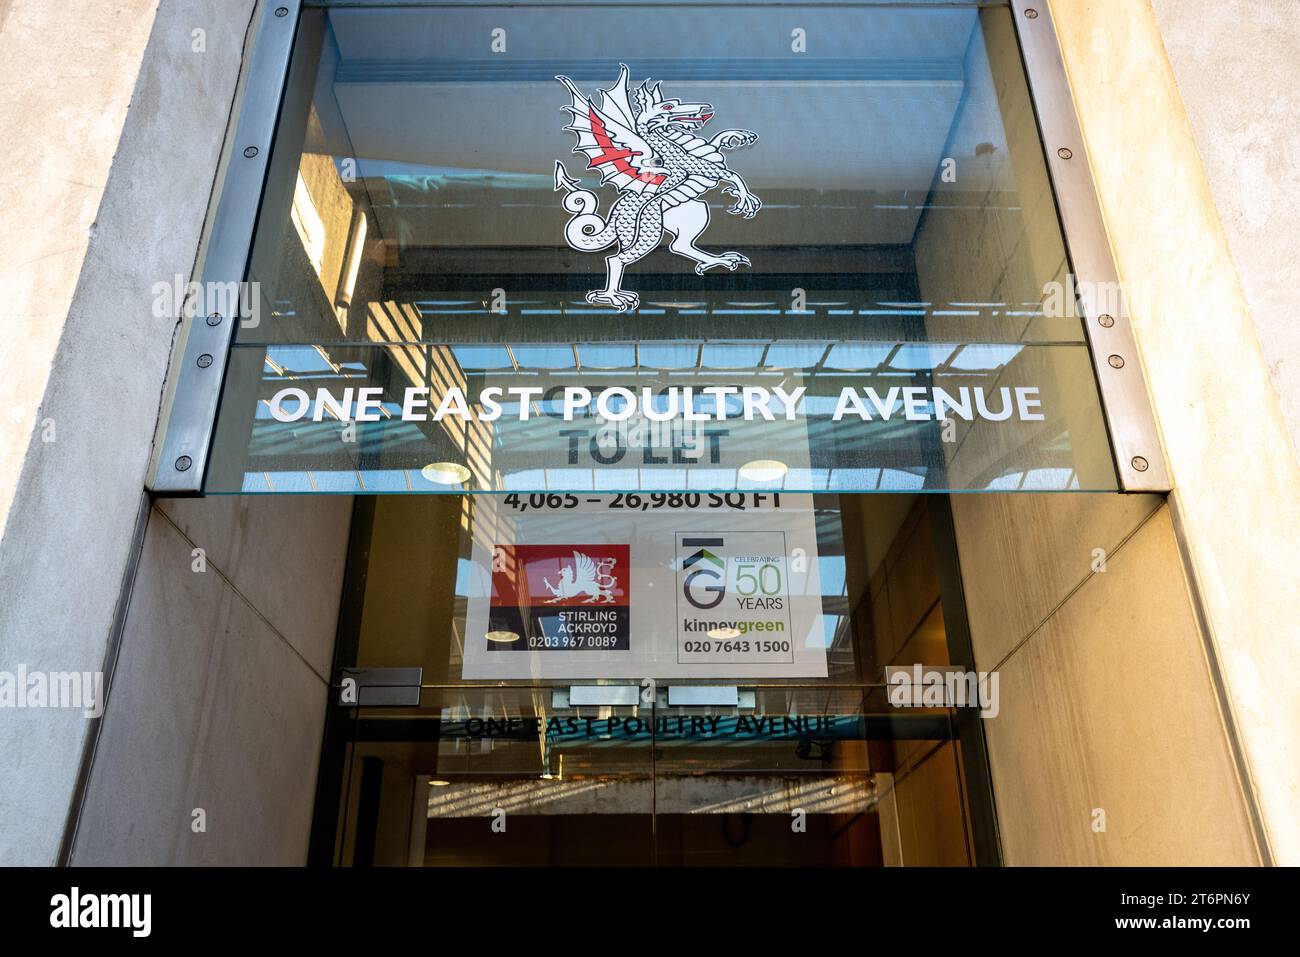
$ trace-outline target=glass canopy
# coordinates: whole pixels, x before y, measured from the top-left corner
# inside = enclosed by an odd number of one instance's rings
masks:
[[[1116,489],[1116,476],[1046,166],[1009,10],[974,6],[556,6],[308,9],[298,33],[248,275],[256,294],[229,361],[205,492],[538,492],[773,489],[816,492]]]

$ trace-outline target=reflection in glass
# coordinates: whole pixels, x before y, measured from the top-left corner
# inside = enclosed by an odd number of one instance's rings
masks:
[[[466,676],[465,666],[487,637],[472,631],[470,606],[497,559],[476,554],[482,496],[371,497],[360,501],[348,578],[364,582],[345,611],[344,667],[421,666],[424,684],[419,708],[339,710],[337,768],[322,770],[347,783],[324,813],[339,816],[333,859],[342,864],[829,865],[971,864],[979,856],[974,822],[992,813],[979,780],[970,781],[966,757],[983,749],[970,725],[972,712],[943,707],[898,707],[888,698],[887,666],[971,667],[968,654],[945,623],[939,569],[947,549],[926,496],[816,496],[814,561],[827,667],[825,678],[758,677],[741,662],[731,678],[672,677],[672,659],[636,679],[612,679],[578,665],[547,681],[514,678],[513,673]],[[631,634],[634,645],[659,642],[674,628],[672,610],[637,578],[626,583],[631,603],[648,603],[653,613]],[[727,686],[733,704],[670,705],[670,689],[689,686],[707,699],[713,686]],[[509,820],[504,835],[490,830],[498,810]],[[587,537],[597,537],[603,518],[594,516]],[[770,527],[770,517],[756,517],[752,527]],[[569,651],[538,651],[564,660]],[[790,825],[800,811],[802,831]]]
[[[307,10],[302,21],[249,272],[259,291],[259,322],[240,329],[224,392],[207,492],[738,489],[748,461],[781,460],[788,469],[771,487],[809,491],[1115,489],[1115,475],[1080,320],[1047,292],[1069,269],[1008,9],[959,5],[747,7],[742,32],[730,7],[690,8],[691,30],[680,30],[681,7],[470,7]],[[620,194],[599,181],[607,165],[640,161],[615,143],[603,158],[574,152],[573,99],[560,74],[599,107],[627,63],[633,98],[647,77],[661,84],[658,105],[709,104],[676,123],[707,139],[730,129],[756,131],[719,147],[745,186],[721,182],[690,200],[709,212],[700,247],[741,253],[751,264],[704,270],[669,248],[670,235],[626,269],[620,285],[640,300],[627,312],[589,295],[607,286],[606,255],[570,248],[555,166],[598,198],[605,217]],[[565,420],[560,402],[568,388],[708,396],[707,390],[762,390],[778,414],[723,422],[706,399],[711,431],[685,421],[666,429],[614,424],[592,404]],[[285,390],[301,390],[311,403],[303,418],[277,417]],[[425,467],[449,463],[469,471],[464,483],[428,482]],[[459,391],[465,402],[437,419],[418,416]],[[772,404],[775,387],[798,395],[791,420]],[[485,39],[504,23],[507,52],[492,53]],[[791,23],[813,38],[800,53],[791,48]],[[495,388],[506,398],[499,418],[484,418]],[[763,206],[729,215],[751,193]],[[862,404],[844,409],[846,389]]]

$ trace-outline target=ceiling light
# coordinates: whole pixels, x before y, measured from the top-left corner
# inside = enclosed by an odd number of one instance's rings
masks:
[[[421,469],[422,476],[427,480],[435,484],[446,485],[454,485],[467,483],[471,475],[470,470],[462,464],[448,462],[438,462],[427,465]]]
[[[742,465],[739,470],[739,476],[744,479],[755,482],[767,482],[779,480],[787,474],[789,468],[785,463],[775,460],[755,460]]]
[[[428,782],[431,787],[445,787],[450,786],[451,782],[443,779],[432,779]]]
[[[720,640],[729,640],[741,637],[741,633],[736,627],[721,627],[712,629],[707,632],[707,637]]]
[[[485,634],[486,639],[490,642],[507,643],[514,642],[520,640],[520,634],[509,631],[492,631]]]

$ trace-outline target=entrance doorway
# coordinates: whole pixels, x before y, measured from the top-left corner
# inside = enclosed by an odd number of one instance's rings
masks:
[[[482,530],[506,508],[500,497],[443,495],[357,499],[335,669],[338,696],[347,677],[373,675],[368,669],[421,669],[406,704],[373,705],[363,686],[359,700],[331,706],[315,816],[313,859],[320,865],[365,866],[518,865],[778,865],[823,866],[968,865],[998,863],[998,843],[979,710],[941,701],[902,707],[888,678],[903,666],[973,671],[947,501],[936,495],[808,495],[795,506],[813,530],[815,575],[799,579],[799,545],[788,550],[786,594],[767,601],[795,606],[801,589],[815,588],[816,625],[810,632],[792,610],[790,638],[813,655],[766,667],[738,657],[718,662],[743,642],[766,640],[738,619],[703,633],[711,661],[683,664],[681,649],[703,647],[677,634],[677,655],[651,659],[644,675],[632,677],[617,646],[595,661],[541,647],[570,621],[561,598],[503,598],[503,562],[544,546],[520,543],[508,556],[492,550],[504,532]],[[680,575],[691,559],[654,554],[654,520],[636,516],[626,587],[632,646],[663,640],[683,615],[658,576]],[[758,532],[775,526],[761,507],[735,521],[745,546],[727,557],[724,589],[743,591]],[[540,650],[475,651],[486,620],[499,640],[502,603],[535,609],[511,619]],[[583,519],[576,544],[594,554],[603,528],[621,520],[603,513]],[[577,599],[581,616],[594,621],[604,601]],[[521,519],[510,526],[516,538],[539,538]],[[552,592],[562,576],[540,575]],[[490,585],[484,558],[499,575]],[[521,595],[532,573],[519,572]],[[684,515],[666,524],[689,527]],[[492,602],[487,618],[475,606]]]

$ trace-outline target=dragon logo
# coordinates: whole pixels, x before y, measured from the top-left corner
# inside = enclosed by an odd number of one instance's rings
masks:
[[[564,107],[573,118],[565,128],[577,136],[574,152],[588,157],[588,168],[600,171],[602,185],[614,185],[620,194],[605,218],[598,214],[599,198],[568,175],[563,162],[556,161],[555,190],[564,191],[563,208],[573,215],[565,227],[565,239],[574,250],[597,251],[618,243],[618,251],[606,258],[607,287],[587,293],[587,302],[611,305],[620,312],[638,307],[640,296],[621,287],[624,270],[657,247],[665,230],[671,235],[670,250],[695,262],[697,275],[717,266],[732,270],[751,261],[734,250],[714,255],[695,244],[709,223],[709,207],[700,197],[721,182],[729,185],[723,191],[737,198],[729,213],[751,219],[763,205],[737,173],[729,168],[723,152],[750,145],[759,138],[751,130],[727,129],[706,140],[696,134],[714,115],[712,105],[663,98],[658,83],[645,82],[632,92],[627,65],[621,65],[618,79],[611,89],[600,89],[601,107],[586,98],[567,76],[556,76],[572,96],[572,105]]]
[[[599,603],[609,604],[615,602],[614,590],[618,583],[611,573],[616,562],[615,558],[604,558],[597,562],[585,553],[574,551],[572,564],[565,566],[561,571],[559,585],[552,585],[547,577],[542,582],[554,597],[546,600],[546,604],[553,604],[585,594],[584,604]]]

